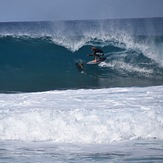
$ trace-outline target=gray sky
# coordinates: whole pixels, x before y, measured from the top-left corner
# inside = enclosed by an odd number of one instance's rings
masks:
[[[0,22],[13,21],[29,21],[52,20],[65,20],[98,19],[122,18],[131,18],[154,17],[163,17],[163,0],[0,0]]]

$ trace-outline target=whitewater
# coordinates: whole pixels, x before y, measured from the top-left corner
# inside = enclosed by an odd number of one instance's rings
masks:
[[[150,19],[133,19],[111,20],[83,21],[33,22],[18,22],[0,23],[0,131],[0,162],[6,163],[37,162],[41,163],[48,162],[148,162],[163,162],[163,57],[162,53],[163,47],[163,18],[152,18]],[[96,46],[100,48],[105,52],[106,60],[98,65],[89,66],[86,62],[93,59],[87,56],[91,51],[91,46]],[[77,65],[81,62],[85,65],[81,70]]]
[[[148,161],[152,158],[153,161],[162,160],[163,130],[163,86],[154,87],[136,88],[118,88],[87,90],[73,90],[53,91],[34,93],[8,94],[0,94],[0,110],[0,140],[1,147],[0,154],[2,162],[9,159],[16,163],[18,159],[18,155],[20,155],[20,162],[27,161],[29,156],[32,161],[36,160],[43,163],[44,161],[39,160],[41,154],[41,158],[45,157],[47,162],[56,161],[71,162],[108,161],[119,162],[131,161],[137,159],[141,162]]]

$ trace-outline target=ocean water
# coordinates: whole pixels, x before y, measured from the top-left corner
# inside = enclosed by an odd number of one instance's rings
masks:
[[[0,162],[12,163],[27,162],[117,162],[163,162],[163,52],[163,18],[150,18],[148,19],[132,19],[110,20],[84,21],[32,22],[18,22],[0,23],[0,115]],[[103,50],[107,59],[98,65],[87,65],[86,62],[94,59],[86,55],[91,53],[91,46],[97,46]],[[82,62],[84,65],[83,69],[77,65]]]
[[[162,85],[163,81],[163,57],[162,53],[163,47],[163,27],[162,18],[155,19],[112,20],[86,21],[77,21],[55,22],[31,22],[9,23],[0,23],[0,53],[1,57],[0,64],[0,74],[1,78],[0,83],[0,92],[33,92],[53,90],[70,89],[77,89],[82,88],[86,89],[91,88],[126,87],[131,86],[145,86]],[[91,46],[96,46],[100,48],[104,51],[107,60],[99,65],[93,66],[84,64],[84,70],[81,70],[75,63],[81,62],[86,63],[94,58],[86,56],[91,53]]]

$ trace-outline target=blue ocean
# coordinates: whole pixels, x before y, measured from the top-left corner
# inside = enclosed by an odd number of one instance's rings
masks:
[[[163,162],[163,18],[143,18],[139,19],[89,20],[30,22],[5,22],[0,23],[0,162],[6,163],[35,162],[43,163],[48,162],[90,162],[149,162]],[[92,53],[91,47],[97,47],[103,50],[106,60],[97,65],[89,65],[86,63],[94,58],[88,55]]]

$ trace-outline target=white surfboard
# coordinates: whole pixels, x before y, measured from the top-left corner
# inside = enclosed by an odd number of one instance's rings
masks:
[[[88,64],[98,64],[104,61],[105,60],[107,59],[105,58],[103,58],[97,61],[93,60],[86,63]]]

